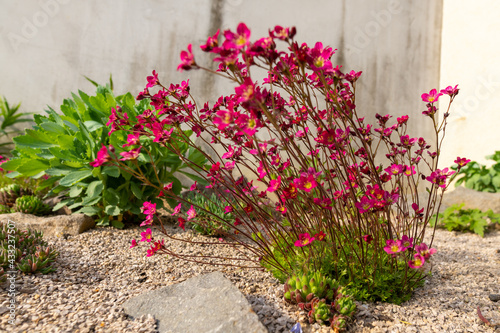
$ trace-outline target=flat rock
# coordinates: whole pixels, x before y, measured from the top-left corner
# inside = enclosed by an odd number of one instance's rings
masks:
[[[0,222],[6,222],[9,220],[15,222],[15,227],[22,229],[28,229],[42,231],[45,236],[55,236],[60,237],[66,234],[72,236],[77,235],[95,226],[95,222],[93,218],[83,214],[64,215],[60,215],[44,217],[39,217],[31,214],[16,213],[4,214],[0,215]]]
[[[466,188],[462,186],[460,186],[451,191],[445,192],[443,200],[441,207],[440,212],[444,211],[447,208],[455,204],[459,204],[464,203],[463,209],[479,209],[482,211],[486,211],[490,209],[495,213],[500,213],[500,193],[493,193],[476,191],[471,189]]]
[[[153,315],[158,321],[158,329],[160,333],[166,332],[177,333],[196,333],[200,332],[213,333],[238,333],[242,332],[255,333],[263,333],[268,331],[259,320],[257,315],[253,310],[247,300],[235,286],[219,272],[214,272],[209,274],[197,276],[180,283],[144,293],[127,301],[123,304],[124,312],[134,318],[149,314]]]

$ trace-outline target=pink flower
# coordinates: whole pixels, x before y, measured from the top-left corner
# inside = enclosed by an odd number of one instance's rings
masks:
[[[142,239],[139,241],[144,242],[142,241],[151,242],[152,240],[152,230],[149,228],[148,227],[146,231],[141,233]]]
[[[308,233],[304,233],[299,235],[299,239],[294,243],[294,246],[299,247],[303,247],[311,244],[315,239],[315,238],[310,236]]]
[[[373,239],[372,235],[364,235],[363,237],[362,235],[363,240],[369,244],[373,241]]]
[[[188,44],[188,51],[182,51],[180,55],[181,61],[181,62],[178,66],[177,70],[181,71],[186,70],[190,70],[191,68],[196,66],[196,64],[194,60],[194,56],[192,52],[192,44]]]
[[[438,169],[436,171],[432,172],[430,176],[426,177],[426,181],[427,180],[432,183],[437,185],[442,188],[446,188],[446,180],[447,178],[455,173],[454,171],[448,171],[448,168],[446,168],[442,170]]]
[[[237,28],[237,29],[236,33],[234,33],[229,30],[225,31],[224,34],[228,47],[240,49],[244,47],[250,43],[250,35],[251,33],[247,26],[243,23],[240,23]]]
[[[384,169],[388,174],[397,175],[403,172],[403,165],[393,164],[392,165],[385,169]]]
[[[193,191],[196,190],[197,186],[197,181],[194,182],[196,183],[194,183],[190,186],[189,191]]]
[[[459,86],[457,84],[455,87],[449,86],[446,88],[441,90],[440,93],[442,94],[446,94],[452,97],[452,98],[458,94],[459,90],[457,87]]]
[[[122,146],[124,148],[133,145],[137,145],[140,143],[139,140],[139,133],[135,133],[133,134],[129,134],[127,137],[127,143]]]
[[[259,179],[262,179],[267,175],[267,171],[266,171],[262,162],[263,161],[259,161],[259,168],[258,166],[257,171],[259,174]]]
[[[153,69],[152,76],[148,76],[147,78],[148,84],[147,82],[146,88],[150,88],[153,87],[159,83],[158,78],[158,73],[154,70]]]
[[[234,161],[231,162],[229,161],[225,163],[225,169],[228,170],[233,170],[235,167],[236,162]]]
[[[133,247],[137,246],[137,241],[134,239],[132,239],[130,248],[134,248]]]
[[[210,52],[211,51],[218,46],[218,36],[220,31],[218,29],[217,31],[213,36],[209,37],[208,38],[206,44],[200,46],[201,49],[206,52]]]
[[[327,72],[333,72],[333,67],[331,61],[329,60],[335,52],[331,47],[323,48],[323,44],[321,42],[317,42],[314,47],[308,51],[308,56],[307,60],[312,70],[316,71],[319,70],[323,70]]]
[[[415,175],[416,174],[415,167],[413,164],[411,167],[407,165],[406,166],[405,164],[403,173],[407,176]]]
[[[279,177],[275,180],[271,180],[267,189],[268,192],[274,192],[279,188],[281,181],[281,176],[277,176]]]
[[[421,243],[421,244],[416,246],[415,249],[417,252],[419,254],[424,257],[425,260],[428,260],[435,252],[436,254],[436,249],[434,248],[429,249],[427,245],[425,243]]]
[[[241,102],[246,102],[253,99],[254,95],[255,87],[255,85],[249,77],[246,77],[242,85],[239,86],[235,88],[235,92],[238,97],[238,102],[243,103]]]
[[[180,212],[182,207],[182,203],[179,203],[174,209],[171,215],[175,215],[179,213]]]
[[[311,190],[315,188],[318,184],[313,174],[302,173],[300,177],[293,180],[296,187],[297,188],[302,190],[306,192],[311,192]]]
[[[425,263],[425,259],[422,255],[418,254],[415,254],[414,256],[415,260],[412,260],[408,262],[409,267],[415,269],[421,268],[424,264]]]
[[[404,251],[412,247],[413,247],[413,238],[408,238],[408,236],[407,235],[403,235],[400,242],[402,249],[402,251]]]
[[[225,214],[227,214],[233,212],[233,210],[234,210],[232,206],[225,206]]]
[[[141,148],[142,147],[137,147],[139,148],[131,149],[133,150],[126,152],[128,151],[121,152],[120,155],[123,156],[120,160],[122,161],[129,160],[133,160],[137,158],[140,152]]]
[[[102,144],[102,147],[97,154],[97,158],[92,162],[89,163],[90,165],[94,167],[98,167],[111,160],[108,150],[104,144]],[[112,147],[110,144],[110,149],[112,149]]]
[[[459,165],[457,166],[460,168],[461,168],[468,164],[468,163],[472,161],[469,159],[457,157],[457,159],[453,162]]]
[[[355,205],[358,209],[360,214],[362,214],[368,211],[373,207],[374,201],[375,200],[370,199],[366,196],[363,196],[360,201],[355,203]]]
[[[156,212],[156,203],[147,202],[147,201],[143,203],[142,212],[146,215],[154,215]]]
[[[284,28],[280,26],[275,26],[274,30],[269,32],[270,37],[274,39],[275,38],[282,40],[286,40],[289,38],[293,38],[294,34],[295,36],[296,31],[295,27],[289,28]]]
[[[185,224],[186,220],[184,218],[180,217],[178,218],[179,226],[179,227],[183,229],[185,232]]]
[[[317,241],[322,241],[326,238],[326,234],[322,231],[318,232],[320,233],[315,234],[313,238],[319,240]]]
[[[190,208],[187,212],[188,219],[187,219],[188,221],[196,217],[196,212],[192,204]]]
[[[383,249],[389,254],[394,255],[402,251],[403,249],[401,245],[401,241],[390,240],[386,240],[386,245]]]
[[[442,95],[442,93],[438,93],[436,89],[432,89],[428,94],[426,93],[422,94],[421,97],[424,102],[433,103],[437,102],[438,98]]]
[[[230,106],[229,110],[218,110],[216,114],[217,115],[213,117],[213,123],[218,126],[216,127],[220,130],[224,130],[225,128],[233,123],[233,117],[234,113],[231,107]]]
[[[401,125],[406,124],[409,118],[409,116],[407,115],[403,115],[405,116],[399,117],[397,119],[398,125],[403,126]]]

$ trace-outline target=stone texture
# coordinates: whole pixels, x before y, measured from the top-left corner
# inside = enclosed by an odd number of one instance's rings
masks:
[[[93,218],[83,214],[64,215],[60,215],[45,217],[40,217],[29,214],[17,213],[13,213],[9,214],[4,214],[0,215],[0,221],[5,222],[8,220],[14,221],[17,228],[42,231],[45,236],[53,236],[60,237],[64,235],[70,235],[72,236],[77,235],[95,226],[95,222]]]
[[[500,213],[500,193],[481,192],[466,188],[462,186],[459,186],[452,191],[446,192],[444,196],[440,211],[444,211],[444,210],[452,205],[457,204],[465,203],[463,209],[479,209],[482,211],[486,211],[490,209],[495,213]]]
[[[165,332],[180,333],[201,332],[240,333],[238,332],[259,333],[268,332],[246,299],[234,285],[219,272],[214,272],[192,278],[180,283],[145,293],[130,299],[123,304],[125,313],[133,317],[149,314],[153,315],[158,321],[158,329],[160,333]]]

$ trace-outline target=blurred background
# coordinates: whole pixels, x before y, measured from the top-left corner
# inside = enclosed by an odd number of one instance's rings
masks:
[[[98,1],[50,0],[30,1],[0,0],[0,95],[12,103],[22,102],[22,112],[42,113],[47,104],[57,110],[62,101],[78,90],[93,93],[94,87],[84,76],[104,85],[112,73],[116,94],[130,92],[134,95],[142,91],[152,70],[156,70],[163,84],[189,79],[197,102],[212,101],[222,94],[232,93],[232,86],[200,71],[178,72],[179,54],[191,42],[198,61],[207,66],[211,65],[209,59],[197,48],[219,29],[235,29],[239,22],[245,22],[252,32],[252,39],[260,38],[276,25],[297,26],[296,40],[313,45],[317,40],[338,50],[331,61],[346,70],[364,71],[357,88],[357,107],[371,119],[376,114],[410,115],[413,136],[432,136],[430,120],[420,114],[426,108],[419,95],[434,88],[442,89],[450,85],[459,85],[460,93],[451,109],[441,163],[442,167],[451,165],[458,154],[480,162],[497,148],[500,137],[500,59],[499,55],[500,3],[493,0],[472,1],[468,0],[380,0],[374,1],[348,0],[316,0],[307,2],[300,0],[188,0]],[[448,103],[441,103],[443,113]]]

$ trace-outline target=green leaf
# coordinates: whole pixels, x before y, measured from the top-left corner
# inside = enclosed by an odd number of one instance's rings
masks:
[[[71,186],[92,175],[92,171],[90,170],[84,170],[80,171],[75,171],[71,172],[60,180],[60,185],[65,186]]]
[[[74,185],[76,186],[72,186],[69,192],[69,196],[73,198],[78,196],[82,193],[83,189],[83,187]]]
[[[13,138],[13,142],[17,145],[24,147],[28,147],[36,149],[46,149],[57,146],[58,145],[54,143],[49,141],[50,142],[42,141],[37,139],[32,136],[26,135],[22,135],[24,136],[20,136]]]
[[[33,176],[41,172],[44,172],[50,167],[48,161],[38,160],[29,160],[24,162],[24,163],[20,166],[15,170],[17,171],[25,176]]]
[[[23,159],[19,158],[15,158],[1,164],[1,167],[5,170],[9,171],[13,171],[23,164]]]
[[[112,220],[111,222],[112,226],[119,229],[123,229],[124,228],[124,224],[121,222],[117,220]]]
[[[142,197],[143,194],[139,187],[135,182],[131,182],[130,184],[130,188],[132,192],[139,200],[143,198]]]
[[[120,169],[116,166],[104,166],[102,169],[102,173],[110,176],[116,178],[120,176]]]
[[[87,128],[89,132],[93,132],[98,129],[104,127],[104,124],[100,123],[96,121],[90,120],[86,121],[85,120],[84,124]]]
[[[117,206],[119,202],[119,195],[115,190],[111,188],[107,188],[104,192],[104,198],[110,205]]]
[[[98,214],[101,210],[101,209],[96,207],[92,207],[86,206],[75,212],[75,214],[81,213],[89,216],[93,216]]]
[[[119,207],[113,205],[109,205],[105,207],[105,213],[108,215],[113,216],[117,216],[119,215],[121,211]]]
[[[498,174],[492,178],[492,183],[496,188],[500,188],[500,174]]]
[[[67,205],[69,203],[73,201],[70,199],[67,200],[63,200],[55,205],[53,208],[53,211],[56,211]]]
[[[88,187],[86,192],[87,196],[92,198],[96,196],[100,195],[104,187],[102,181],[98,180],[91,182]]]

